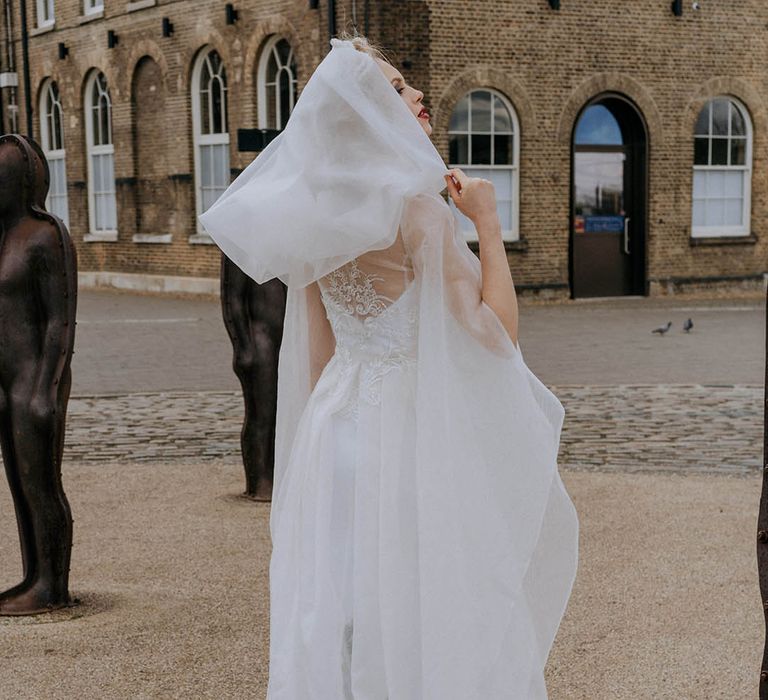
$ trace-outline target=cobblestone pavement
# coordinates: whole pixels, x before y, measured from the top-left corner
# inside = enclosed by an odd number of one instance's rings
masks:
[[[570,469],[641,471],[677,471],[743,473],[758,471],[761,465],[763,386],[747,385],[655,385],[627,384],[611,386],[551,385],[567,411],[561,438],[560,465]],[[70,400],[65,459],[85,464],[118,460],[159,462],[182,460],[197,462],[224,457],[239,461],[239,435],[243,411],[241,392],[165,392],[77,398]]]

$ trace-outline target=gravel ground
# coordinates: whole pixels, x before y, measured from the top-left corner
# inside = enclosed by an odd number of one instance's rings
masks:
[[[0,698],[10,700],[162,698],[265,698],[268,665],[268,616],[269,504],[242,501],[240,467],[233,459],[203,463],[66,464],[63,477],[76,516],[71,591],[83,602],[71,610],[30,618],[0,618]],[[577,581],[546,670],[551,700],[690,699],[755,697],[764,629],[755,566],[755,530],[760,476],[570,471],[560,470],[580,516],[580,557]],[[17,583],[22,565],[14,538],[0,537],[0,588]],[[0,489],[0,532],[16,529],[8,490]]]

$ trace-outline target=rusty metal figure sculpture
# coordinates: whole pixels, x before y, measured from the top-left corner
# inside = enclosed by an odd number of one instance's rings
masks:
[[[271,501],[274,463],[275,427],[277,404],[277,372],[279,352],[282,339],[286,299],[286,287],[277,277],[262,284],[256,283],[227,258],[222,255],[221,278],[221,294],[223,319],[233,346],[233,368],[242,386],[245,408],[244,422],[241,433],[241,447],[246,479],[246,489],[243,495],[258,501]]]
[[[763,608],[765,617],[766,631],[762,661],[759,688],[759,700],[768,700],[768,294],[767,292],[766,305],[766,358],[764,400],[764,430],[762,486],[758,520],[757,541],[757,557],[759,581]]]
[[[61,470],[66,411],[71,383],[70,365],[74,342],[77,286],[75,250],[64,223],[44,209],[49,185],[49,167],[42,151],[35,141],[18,133],[0,136],[0,353],[0,446],[16,513],[23,564],[23,581],[0,594],[0,615],[29,615],[71,605],[68,587],[72,534],[72,520],[69,505],[62,487]]]

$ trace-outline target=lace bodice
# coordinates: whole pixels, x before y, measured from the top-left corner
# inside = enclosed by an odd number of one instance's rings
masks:
[[[379,289],[392,287],[392,271],[382,271],[381,275],[363,269],[354,259],[319,280],[321,296],[336,342],[336,350],[330,364],[336,363],[341,373],[341,379],[337,384],[337,391],[346,393],[343,412],[356,414],[358,397],[374,405],[379,405],[381,378],[394,369],[403,370],[415,363],[415,349],[417,318],[415,287],[410,269],[406,267],[398,275],[401,289],[396,298],[385,294]]]

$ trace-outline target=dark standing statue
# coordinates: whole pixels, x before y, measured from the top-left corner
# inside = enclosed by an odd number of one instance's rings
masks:
[[[24,578],[21,583],[0,594],[0,615],[22,615],[43,612],[71,604],[68,588],[73,519],[60,481],[66,410],[71,384],[70,364],[74,343],[77,281],[76,253],[65,225],[44,208],[49,185],[48,163],[36,142],[17,133],[0,136],[0,447],[15,508],[21,545]]]
[[[221,297],[224,322],[233,345],[233,368],[241,383],[245,406],[245,414],[241,437],[241,446],[246,478],[246,490],[244,495],[258,501],[271,501],[273,479],[276,411],[277,403],[277,368],[282,337],[286,300],[286,287],[278,278],[257,284],[226,257],[222,255],[221,280]]]

